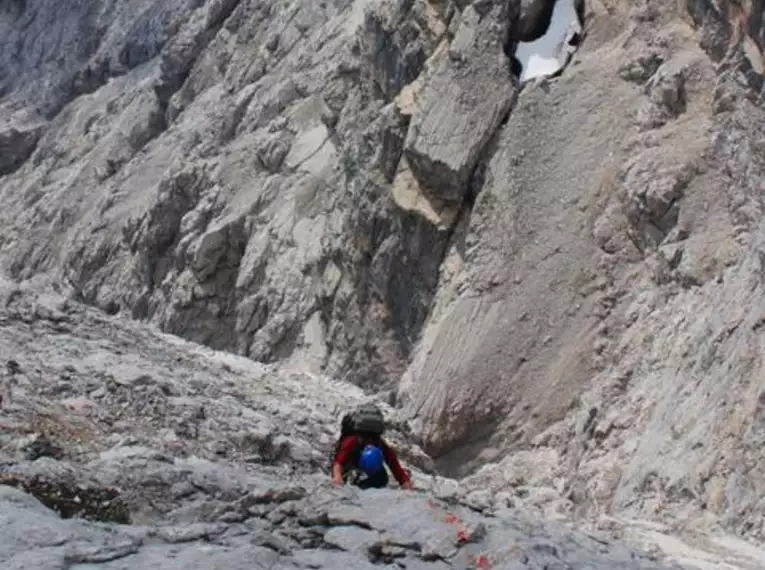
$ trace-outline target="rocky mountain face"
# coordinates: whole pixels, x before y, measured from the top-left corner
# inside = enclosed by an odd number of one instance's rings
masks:
[[[359,384],[393,383],[403,370],[428,311],[450,229],[399,207],[390,188],[404,145],[409,119],[391,100],[424,71],[427,60],[447,38],[446,14],[425,3],[387,7],[387,12],[365,17],[362,3],[226,2],[83,2],[56,26],[57,3],[29,3],[4,15],[3,52],[6,56],[5,143],[10,148],[1,195],[19,206],[3,214],[3,259],[14,278],[49,272],[76,297],[111,312],[121,311],[159,324],[168,332],[269,363],[294,356],[336,376],[352,372]],[[499,108],[456,166],[462,182],[455,181],[454,199],[477,159],[480,147],[504,110]],[[428,150],[409,143],[424,169]],[[509,98],[510,71],[504,77]],[[505,63],[500,49],[495,62]]]
[[[192,445],[180,423],[206,389],[218,404],[206,443],[184,453],[239,465],[264,454],[307,467],[294,477],[309,477],[324,459],[311,454],[320,424],[327,444],[341,408],[363,394],[340,380],[382,393],[399,410],[408,463],[462,480],[461,486],[495,497],[506,491],[548,517],[619,525],[615,520],[649,520],[671,533],[726,531],[751,540],[764,540],[765,382],[762,378],[763,265],[762,182],[765,178],[763,86],[765,37],[762,3],[593,0],[575,3],[581,30],[568,39],[566,67],[556,76],[520,83],[516,47],[544,35],[554,11],[551,0],[172,0],[77,0],[5,0],[0,6],[0,268],[8,278],[69,299],[71,316],[58,307],[13,308],[19,294],[8,294],[4,356],[27,370],[29,361],[57,362],[26,381],[40,400],[26,408],[30,423],[51,397],[103,417],[81,437],[105,454],[123,437],[155,437],[147,449]],[[240,356],[226,373],[193,359],[148,335],[146,326]],[[286,389],[272,397],[317,412],[294,425],[260,418],[266,395],[252,386]],[[133,471],[178,482],[141,454],[106,468],[103,484],[135,486],[118,478]],[[144,350],[152,353],[141,373],[115,380]],[[84,384],[71,384],[81,365],[98,367]],[[35,349],[40,317],[52,334]],[[177,394],[164,382],[178,374],[187,387]],[[139,333],[117,333],[117,321]],[[213,383],[221,375],[238,387]]]

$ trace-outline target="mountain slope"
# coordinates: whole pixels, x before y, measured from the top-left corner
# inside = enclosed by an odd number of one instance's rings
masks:
[[[0,358],[4,362],[0,416],[0,560],[8,570],[70,568],[208,568],[222,565],[233,568],[420,568],[424,569],[513,567],[535,569],[561,565],[571,568],[679,569],[673,558],[693,569],[724,561],[731,570],[757,568],[744,549],[724,537],[705,537],[706,551],[670,539],[655,529],[615,522],[611,529],[574,530],[559,522],[545,521],[527,512],[524,497],[505,494],[502,504],[481,505],[481,489],[461,489],[456,481],[427,477],[416,465],[427,466],[427,458],[407,441],[406,423],[388,408],[389,437],[413,472],[417,491],[332,489],[326,463],[340,413],[366,400],[355,386],[305,374],[279,371],[230,354],[214,351],[117,316],[109,316],[33,285],[0,281]],[[662,540],[670,554],[638,552],[629,542],[644,546]],[[617,538],[626,533],[629,543]]]
[[[13,279],[39,279],[58,292],[111,313],[153,323],[168,333],[265,363],[383,390],[411,421],[418,440],[441,472],[493,490],[532,487],[540,509],[567,517],[643,517],[678,527],[722,528],[761,541],[765,458],[758,444],[764,412],[759,335],[761,295],[763,5],[756,3],[585,2],[583,34],[567,39],[574,59],[555,77],[520,85],[514,48],[547,28],[552,2],[418,0],[309,2],[244,0],[112,1],[79,0],[64,10],[49,0],[13,0],[0,7],[0,266]]]

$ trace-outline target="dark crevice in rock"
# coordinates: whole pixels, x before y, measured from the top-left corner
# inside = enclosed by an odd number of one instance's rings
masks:
[[[509,39],[513,42],[523,41],[524,42],[531,42],[543,37],[550,27],[556,3],[569,0],[537,0],[535,1],[520,3],[527,6],[526,11],[515,15],[512,21]],[[585,21],[585,0],[574,0],[574,6],[580,23]]]
[[[167,40],[167,27],[171,24],[170,13],[162,9],[162,3],[155,3],[142,13],[133,23],[128,33],[128,39],[122,47],[117,56],[118,63],[126,69],[135,68],[159,55]],[[155,24],[160,21],[160,25]]]
[[[0,176],[11,174],[23,166],[24,163],[33,155],[44,132],[45,128],[42,124],[34,127],[20,129],[12,127],[7,130],[0,131]]]
[[[218,12],[209,14],[204,28],[192,38],[190,47],[184,43],[184,37],[176,40],[177,46],[171,42],[162,52],[161,69],[161,78],[154,88],[167,123],[172,120],[167,114],[168,106],[173,95],[184,85],[200,55],[218,33],[228,17],[232,15],[241,0],[227,0],[222,3]]]
[[[470,180],[463,205],[463,209],[472,210],[473,207],[485,183],[486,171],[491,160],[497,150],[503,132],[517,103],[518,97],[520,90],[516,91],[506,112],[501,119],[496,129],[487,143],[480,152],[478,160],[469,179]]]
[[[521,76],[523,69],[521,62],[515,57],[514,53],[516,44],[508,44],[505,50],[505,54],[509,57],[511,73],[517,78]]]
[[[64,519],[76,517],[94,521],[130,524],[130,515],[128,509],[115,489],[88,487],[83,487],[74,483],[69,485],[62,482],[54,482],[37,475],[29,477],[12,473],[0,473],[0,485],[5,485],[17,488],[32,495],[44,505],[57,513]]]
[[[353,526],[358,527],[365,530],[373,530],[374,527],[368,522],[361,520],[357,520],[353,518],[348,518],[341,516],[334,517],[330,515],[327,519],[327,526],[333,527],[342,526]]]
[[[393,112],[391,117],[385,117],[382,129],[378,162],[378,166],[384,175],[387,182],[392,183],[404,152],[405,141],[410,122],[410,117]]]
[[[364,24],[364,38],[371,38],[371,44],[364,48],[371,63],[372,80],[384,100],[388,103],[400,92],[402,88],[416,79],[422,71],[428,56],[423,37],[423,31],[414,19],[407,17],[415,3],[411,0],[406,0],[398,5],[397,16],[392,23],[383,22],[383,16],[374,10],[366,13]]]
[[[755,104],[759,104],[765,82],[765,77],[756,70],[754,68],[750,59],[746,56],[742,45],[740,44],[729,51],[718,67],[718,73],[721,78],[727,78],[732,79],[737,83],[743,83],[735,76],[740,74],[749,90],[746,94],[747,98]]]
[[[695,25],[702,29],[701,46],[715,62],[719,62],[724,58],[733,34],[733,30],[730,22],[726,15],[722,14],[712,0],[686,0],[685,6]]]
[[[433,459],[436,473],[442,476],[452,478],[459,478],[467,476],[473,473],[483,465],[479,460],[480,455],[489,445],[490,440],[496,433],[505,417],[501,410],[497,410],[494,415],[497,419],[493,421],[486,421],[475,425],[469,430],[469,434],[459,439],[452,440],[447,447],[435,447],[422,442],[423,450]]]

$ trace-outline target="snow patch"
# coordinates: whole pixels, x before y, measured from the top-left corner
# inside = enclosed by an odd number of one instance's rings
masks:
[[[581,37],[582,25],[577,14],[574,0],[557,0],[553,12],[549,26],[545,34],[541,37],[531,42],[519,42],[514,54],[522,66],[520,81],[524,82],[537,78],[553,75],[564,67],[568,62],[576,46],[574,38]]]

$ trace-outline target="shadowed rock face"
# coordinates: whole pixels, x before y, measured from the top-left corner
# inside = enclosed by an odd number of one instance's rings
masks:
[[[728,54],[730,47],[741,52],[741,61],[736,63],[753,90],[758,91],[763,88],[763,74],[765,74],[765,26],[763,26],[763,15],[765,8],[761,2],[749,2],[744,5],[737,2],[724,2],[718,5],[710,2],[688,0],[687,5],[688,11],[695,25],[700,29],[702,37],[700,44],[713,60],[720,61]]]
[[[456,476],[494,496],[511,488],[547,516],[642,519],[671,528],[725,529],[749,538],[763,539],[765,460],[761,447],[760,370],[762,200],[762,8],[759,4],[592,1],[582,8],[586,32],[572,62],[557,77],[519,86],[511,61],[512,46],[544,32],[552,2],[414,0],[298,2],[249,0],[74,2],[64,11],[59,1],[4,2],[0,18],[0,268],[15,279],[45,282],[56,294],[238,356],[234,373],[219,369],[201,377],[161,349],[139,373],[121,382],[108,380],[106,368],[125,364],[105,355],[98,382],[63,389],[65,404],[100,422],[98,399],[124,410],[122,417],[87,428],[84,439],[141,433],[162,449],[196,431],[194,419],[175,427],[171,418],[193,416],[211,375],[274,389],[285,380],[279,369],[292,371],[289,413],[347,399],[313,380],[325,375],[384,393],[412,423],[399,437],[417,439],[431,458],[407,445],[409,461]],[[300,477],[314,473],[327,457],[313,455],[314,419],[278,431],[243,407],[244,387],[228,393],[219,384],[203,397],[218,401],[201,445],[189,436],[185,453],[258,465],[277,479],[307,463]],[[137,510],[147,517],[181,508],[167,489],[185,493],[189,464],[181,461]],[[83,314],[66,316],[56,304],[39,308],[65,336]],[[120,464],[95,478],[94,488],[108,488],[131,470]],[[126,465],[160,462],[149,450],[121,450]],[[68,356],[71,367],[99,352],[98,339],[91,340]],[[162,383],[178,369],[195,381],[187,393]],[[140,335],[115,340],[124,355],[153,342]],[[4,349],[12,359],[32,349],[13,334]],[[74,373],[58,370],[35,376],[41,400],[51,377]],[[337,411],[332,409],[324,435],[330,445]],[[154,480],[144,473],[125,487]],[[121,442],[100,440],[104,453]]]

